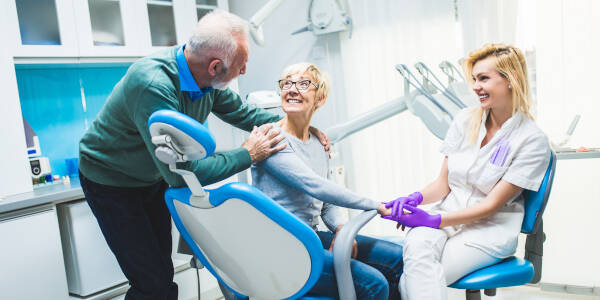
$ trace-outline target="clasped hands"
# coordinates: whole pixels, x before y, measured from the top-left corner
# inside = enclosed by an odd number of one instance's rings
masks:
[[[430,214],[423,210],[417,207],[423,200],[423,195],[419,192],[415,192],[405,197],[400,197],[391,201],[383,203],[387,209],[391,209],[391,213],[388,215],[382,215],[381,217],[388,220],[397,221],[397,227],[402,226],[403,231],[405,226],[412,227],[424,226],[434,228],[439,228],[441,221],[441,214]]]

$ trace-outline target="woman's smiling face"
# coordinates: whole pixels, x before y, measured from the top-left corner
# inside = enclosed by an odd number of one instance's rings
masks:
[[[501,108],[505,109],[512,106],[512,92],[510,88],[507,79],[500,74],[496,69],[496,59],[493,57],[489,57],[479,61],[474,64],[472,72],[473,76],[473,84],[472,88],[479,98],[482,109]]]
[[[317,89],[314,85],[314,78],[307,72],[303,73],[295,73],[288,76],[280,82],[280,86],[282,87],[281,91],[282,109],[287,114],[305,114],[310,112],[311,114],[316,110],[318,103],[316,96]],[[291,84],[291,87],[286,89],[286,86]]]

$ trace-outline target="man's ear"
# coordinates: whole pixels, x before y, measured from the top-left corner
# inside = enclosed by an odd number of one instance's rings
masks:
[[[215,76],[221,73],[223,68],[223,62],[219,59],[213,59],[209,64],[208,68],[208,72],[211,76]]]

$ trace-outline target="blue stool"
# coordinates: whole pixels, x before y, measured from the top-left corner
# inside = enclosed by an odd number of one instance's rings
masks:
[[[181,113],[169,110],[159,110],[149,118],[149,128],[153,142],[156,146],[155,155],[161,161],[168,164],[171,171],[181,175],[189,187],[181,188],[169,188],[165,194],[167,206],[178,230],[197,258],[220,282],[235,294],[236,299],[332,299],[313,295],[305,296],[319,278],[323,268],[324,250],[316,233],[306,224],[257,189],[244,183],[231,183],[212,190],[203,189],[196,176],[191,172],[177,168],[175,163],[201,159],[211,155],[215,148],[215,143],[209,131],[197,121]],[[337,250],[348,254],[347,260],[337,259],[334,249],[334,264],[337,272],[351,274],[349,267],[349,254],[354,236],[340,238],[335,245]],[[338,289],[341,295],[353,294],[354,288],[351,277],[338,279]],[[354,223],[367,221],[377,212],[368,212]],[[350,231],[357,231],[348,226]],[[342,246],[348,251],[341,251]]]
[[[556,155],[552,151],[550,161],[542,183],[538,191],[523,190],[523,195],[525,199],[525,213],[521,231],[522,233],[527,234],[525,249],[525,258],[509,257],[496,264],[475,271],[465,276],[449,286],[449,287],[466,290],[466,300],[477,300],[481,299],[480,289],[484,290],[485,295],[490,296],[495,296],[497,288],[523,285],[527,283],[536,283],[540,281],[542,268],[543,243],[545,240],[545,235],[543,231],[543,225],[542,216],[549,197],[553,181],[556,164]]]

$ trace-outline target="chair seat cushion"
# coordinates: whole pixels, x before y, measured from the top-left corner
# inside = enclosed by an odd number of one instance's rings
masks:
[[[528,283],[533,279],[534,273],[534,268],[531,262],[521,258],[517,258],[513,256],[505,259],[497,264],[480,269],[467,275],[451,285],[449,287],[460,289],[487,289],[522,285]]]

